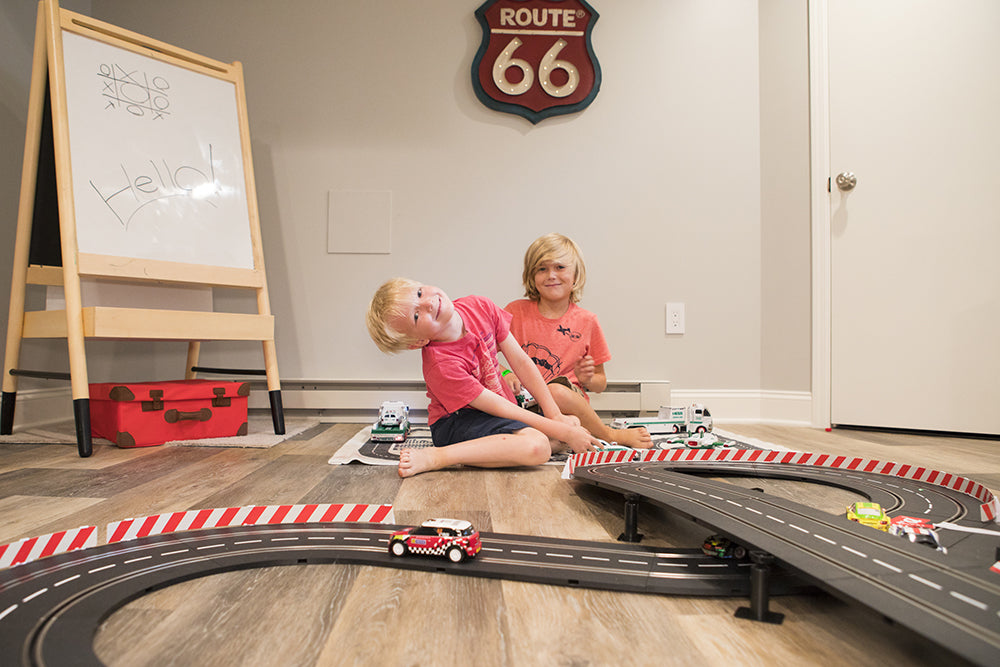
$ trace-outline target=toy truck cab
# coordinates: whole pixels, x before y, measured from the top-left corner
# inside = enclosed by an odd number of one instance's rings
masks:
[[[713,421],[709,410],[702,405],[697,403],[687,407],[687,431],[690,433],[703,433],[712,430]]]
[[[387,401],[382,404],[379,413],[379,423],[384,426],[398,426],[408,417],[408,406],[401,402],[391,402]]]

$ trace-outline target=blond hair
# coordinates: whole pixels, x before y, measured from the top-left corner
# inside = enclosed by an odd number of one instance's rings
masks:
[[[407,316],[414,300],[414,293],[422,284],[407,278],[395,278],[387,281],[378,288],[370,303],[366,317],[366,323],[369,334],[376,346],[383,352],[388,354],[397,353],[410,348],[417,341],[393,329],[389,322]]]
[[[575,242],[568,237],[557,233],[550,233],[536,239],[529,247],[525,254],[522,278],[526,296],[533,301],[539,301],[540,297],[534,283],[534,274],[540,264],[547,261],[557,261],[574,267],[574,283],[570,298],[571,304],[579,301],[582,295],[586,279],[586,271],[582,252]]]

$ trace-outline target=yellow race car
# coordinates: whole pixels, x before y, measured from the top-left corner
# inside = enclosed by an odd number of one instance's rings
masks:
[[[868,502],[855,502],[848,506],[846,512],[847,519],[885,532],[889,532],[890,520],[878,503]]]

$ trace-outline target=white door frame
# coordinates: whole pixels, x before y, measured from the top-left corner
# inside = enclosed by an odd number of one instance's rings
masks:
[[[809,0],[808,9],[810,91],[810,124],[812,289],[811,420],[812,427],[825,428],[830,426],[831,414],[831,322],[832,310],[831,291],[832,273],[830,194],[830,111],[829,88],[829,0]]]

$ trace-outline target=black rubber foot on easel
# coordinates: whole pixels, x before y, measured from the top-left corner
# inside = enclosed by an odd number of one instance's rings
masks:
[[[16,392],[2,392],[2,399],[0,399],[0,434],[9,436],[12,432],[16,394]]]
[[[83,458],[91,456],[92,450],[91,429],[89,403],[89,398],[83,399],[74,399],[74,413],[79,456]]]
[[[274,429],[274,433],[278,435],[282,435],[286,432],[285,428],[282,401],[280,390],[271,390],[269,394],[272,418]]]
[[[750,606],[737,608],[734,617],[772,624],[781,624],[784,618],[784,614],[769,611],[769,592],[768,592],[770,568],[774,558],[771,554],[756,550],[750,552],[750,557],[753,562],[751,569],[751,591]]]
[[[643,535],[637,532],[638,505],[639,495],[635,494],[626,494],[625,513],[625,530],[617,539],[621,542],[638,543],[643,539]]]

